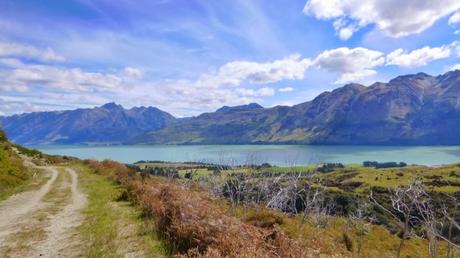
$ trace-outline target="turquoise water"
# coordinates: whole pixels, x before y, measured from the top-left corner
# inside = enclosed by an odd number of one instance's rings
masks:
[[[131,163],[141,160],[156,160],[182,162],[187,161],[195,161],[228,164],[251,164],[267,162],[274,165],[282,166],[316,164],[323,162],[340,162],[345,164],[360,163],[367,160],[383,162],[390,161],[405,162],[409,164],[438,165],[456,163],[460,163],[460,146],[434,146],[412,147],[390,146],[323,146],[301,145],[210,145],[188,146],[166,146],[162,145],[146,146],[93,146],[45,145],[43,146],[30,146],[46,153],[78,157],[83,159],[92,158],[100,160],[110,159],[126,163]]]

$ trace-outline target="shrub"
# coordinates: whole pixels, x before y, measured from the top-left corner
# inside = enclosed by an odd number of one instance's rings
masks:
[[[197,186],[187,187],[175,181],[159,178],[143,180],[136,172],[121,164],[111,161],[100,162],[88,160],[84,162],[97,172],[115,180],[127,188],[135,203],[142,207],[144,215],[155,219],[158,232],[169,245],[172,251],[188,257],[308,257],[306,250],[297,242],[285,236],[276,224],[282,224],[282,219],[268,213],[257,219],[261,219],[260,227],[246,223],[233,216],[228,215],[228,206],[225,202],[212,199],[206,191]],[[257,220],[254,215],[252,221]]]
[[[258,227],[267,228],[274,228],[276,224],[277,225],[282,225],[284,222],[284,218],[279,215],[272,212],[265,210],[254,212],[246,216],[245,221],[250,224]]]
[[[342,236],[344,244],[345,244],[347,250],[351,252],[353,251],[353,248],[354,246],[352,238],[346,233],[344,232]]]
[[[0,142],[4,142],[8,141],[7,137],[4,131],[0,129]]]

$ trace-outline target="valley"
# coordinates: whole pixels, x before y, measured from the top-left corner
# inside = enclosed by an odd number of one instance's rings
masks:
[[[396,235],[401,233],[398,223],[376,205],[388,206],[387,200],[398,190],[420,183],[434,199],[428,204],[443,207],[453,222],[458,221],[458,201],[460,190],[460,165],[453,165],[437,167],[415,166],[376,168],[335,163],[292,167],[280,167],[267,164],[234,166],[192,162],[180,163],[144,161],[126,165],[112,161],[81,160],[66,156],[52,156],[21,148],[14,152],[26,168],[32,168],[36,174],[22,183],[14,195],[7,195],[0,205],[0,254],[5,257],[162,257],[179,256],[200,257],[253,256],[262,253],[265,258],[292,255],[296,257],[394,257],[402,240]],[[411,230],[400,251],[402,256],[428,257],[428,241]],[[452,235],[444,235],[451,243],[440,239],[436,242],[440,256],[455,257],[460,251],[456,247],[460,230],[453,227]],[[441,212],[436,218],[447,223]],[[423,223],[414,223],[413,227],[423,227]],[[375,246],[376,241],[386,244]],[[12,146],[5,142],[3,146]]]

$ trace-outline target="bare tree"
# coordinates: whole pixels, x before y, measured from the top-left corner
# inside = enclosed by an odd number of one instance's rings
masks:
[[[357,254],[360,258],[364,238],[368,233],[370,229],[371,223],[376,220],[372,215],[370,211],[370,202],[366,202],[359,204],[360,205],[349,214],[349,222],[354,229],[356,229],[357,239]]]
[[[372,190],[369,197],[371,201],[381,209],[387,213],[392,217],[399,228],[401,232],[401,238],[400,243],[397,249],[396,257],[399,258],[406,239],[414,235],[412,231],[412,227],[414,220],[419,219],[413,215],[416,211],[416,201],[419,197],[420,192],[414,190],[416,186],[412,183],[406,187],[397,187],[391,194],[390,198],[391,204],[391,209],[389,206],[388,208],[383,205],[374,197]]]
[[[412,232],[412,228],[416,226],[422,226],[425,231],[427,240],[429,241],[429,255],[433,258],[438,257],[438,239],[445,240],[451,247],[460,248],[460,246],[456,244],[450,239],[445,237],[442,233],[443,224],[446,220],[459,229],[459,225],[450,215],[446,206],[441,210],[442,216],[437,213],[431,196],[426,190],[422,182],[416,181],[405,187],[399,187],[395,189],[390,197],[392,208],[386,208],[375,199],[371,191],[370,199],[379,207],[393,217],[403,233],[397,253],[397,257],[399,257],[406,238],[413,236]],[[458,203],[455,199],[453,203]]]

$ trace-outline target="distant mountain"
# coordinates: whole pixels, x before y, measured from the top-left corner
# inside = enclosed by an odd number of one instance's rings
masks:
[[[156,108],[150,107],[138,107],[126,109],[112,102],[97,108],[65,111],[31,113],[0,118],[0,122],[10,139],[16,143],[27,144],[61,143],[66,144],[115,144],[119,143],[132,144],[281,144],[347,144],[406,145],[460,145],[460,71],[453,71],[435,77],[422,73],[400,76],[386,83],[377,82],[367,87],[359,84],[349,84],[330,92],[324,92],[311,101],[290,107],[284,106],[265,108],[255,103],[233,107],[224,106],[215,112],[201,114],[197,117],[177,118]]]
[[[264,108],[260,105],[256,103],[249,103],[251,104],[236,106],[231,107],[227,106],[224,106],[220,108],[215,112],[219,113],[224,113],[235,112],[248,111],[253,110],[262,109]]]
[[[324,92],[311,101],[290,107],[279,106],[265,109],[256,104],[234,107],[224,107],[213,113],[206,113],[180,123],[172,124],[162,129],[149,132],[133,138],[129,143],[159,144],[210,144],[283,143],[306,144],[366,144],[389,145],[449,145],[460,144],[460,71],[454,71],[434,77],[423,73],[398,77],[387,83],[376,82],[368,87],[358,84],[349,84],[330,92]]]
[[[89,109],[79,109],[67,111],[41,112],[29,113],[0,118],[0,123],[11,141],[22,144],[100,144],[115,144],[125,142],[126,140],[138,135],[150,131],[154,131],[175,123],[176,119],[172,115],[153,107],[136,107],[129,109],[125,109],[120,105],[113,103],[109,103],[102,106]]]

